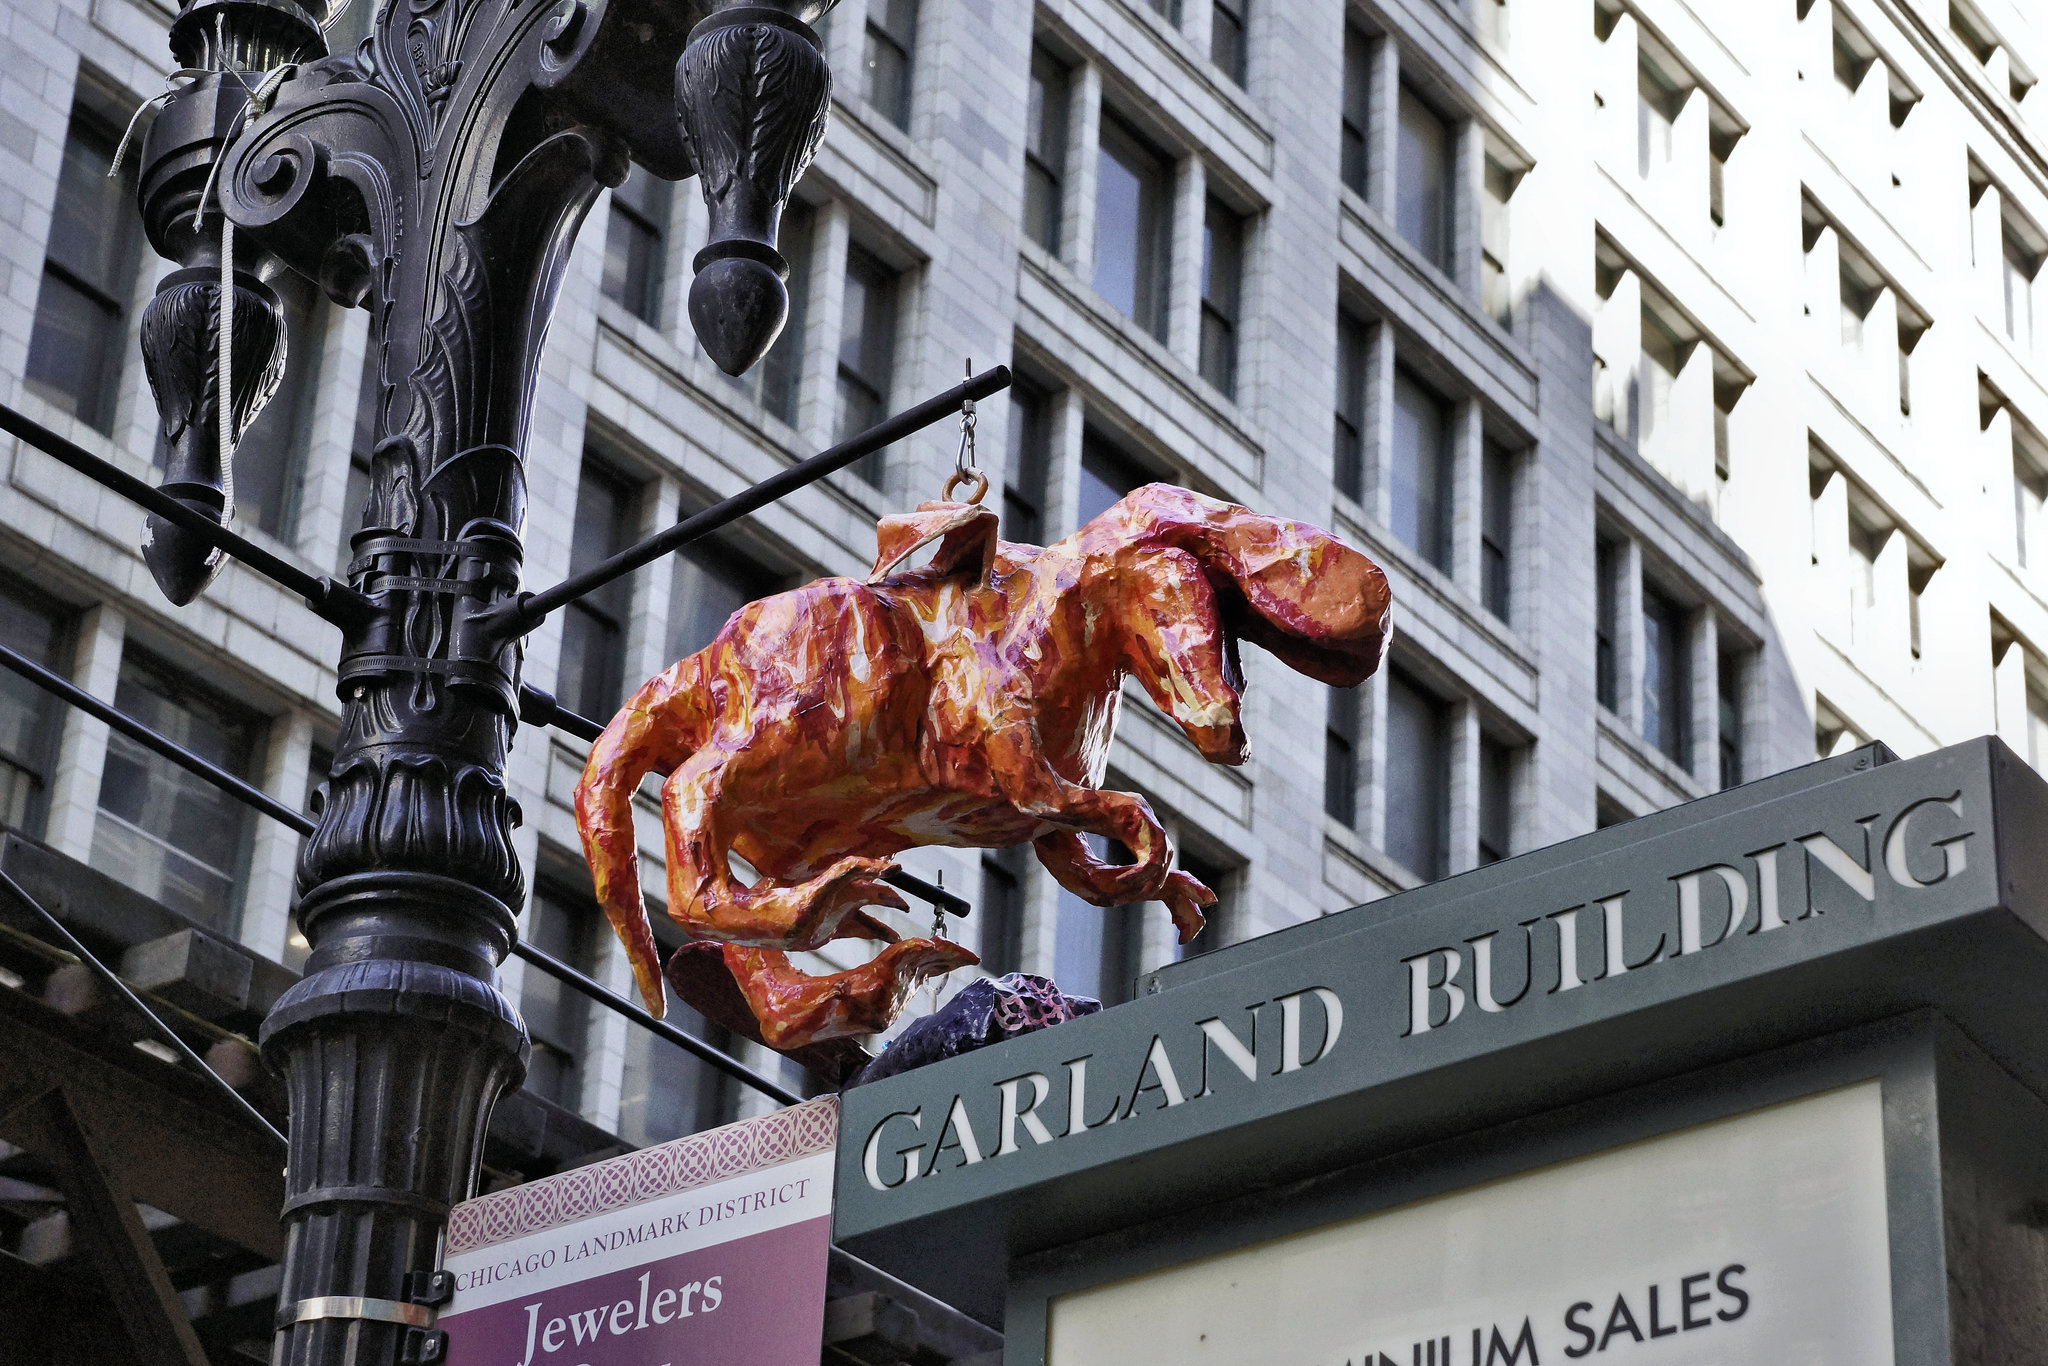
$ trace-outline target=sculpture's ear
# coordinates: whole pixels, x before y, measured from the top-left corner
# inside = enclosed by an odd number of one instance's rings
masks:
[[[993,567],[997,541],[998,515],[992,510],[974,503],[926,502],[913,513],[884,517],[877,528],[877,558],[867,582],[875,582],[884,578],[917,550],[937,539],[944,538],[930,568],[941,574],[969,571],[984,575]]]

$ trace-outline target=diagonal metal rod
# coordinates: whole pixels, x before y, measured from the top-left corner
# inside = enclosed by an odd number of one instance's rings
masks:
[[[367,618],[376,609],[367,597],[349,586],[305,572],[181,502],[98,457],[13,408],[0,403],[0,429],[159,516],[187,530],[303,598],[316,615],[344,629]]]
[[[515,942],[512,952],[542,971],[689,1052],[720,1071],[788,1105],[802,1104],[804,1098],[753,1070],[709,1044],[652,1015],[579,972],[524,941]]]
[[[985,399],[1009,386],[1012,374],[1007,366],[996,366],[760,483],[697,514],[540,593],[525,593],[479,617],[506,638],[522,635],[536,628],[551,612],[782,497],[957,412],[966,401]]]
[[[62,942],[64,946],[144,1017],[175,1051],[228,1096],[235,1106],[274,1138],[281,1147],[288,1147],[286,1137],[217,1073],[172,1029],[132,991],[125,982],[86,948],[63,923],[4,870],[0,868],[0,886],[45,923]]]

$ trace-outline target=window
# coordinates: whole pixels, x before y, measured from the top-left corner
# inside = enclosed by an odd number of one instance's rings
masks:
[[[1863,78],[1872,64],[1872,56],[1858,50],[1863,45],[1861,35],[1849,31],[1837,23],[1833,31],[1832,46],[1832,69],[1836,83],[1848,94],[1853,94],[1860,86]]]
[[[1685,633],[1686,615],[1677,604],[1647,584],[1642,589],[1642,615],[1644,671],[1642,687],[1642,737],[1681,768],[1691,768],[1689,711],[1691,693]]]
[[[685,546],[677,555],[673,568],[666,653],[670,661],[683,659],[707,646],[735,612],[749,603],[781,591],[782,578],[724,541],[716,540]]]
[[[1359,779],[1360,697],[1358,690],[1332,687],[1328,695],[1325,746],[1325,813],[1346,827],[1354,829],[1358,827],[1357,792]]]
[[[287,340],[287,364],[278,390],[243,434],[233,462],[238,513],[277,538],[289,540],[294,533],[308,447],[311,412],[320,381],[319,372],[327,315],[316,283],[286,269],[270,282],[280,299]]]
[[[1241,86],[1247,81],[1247,54],[1246,13],[1249,0],[1214,0],[1210,42],[1212,63],[1231,81]]]
[[[1605,539],[1596,541],[1596,693],[1599,704],[1611,711],[1619,711],[1619,581],[1623,559],[1620,543]]]
[[[2032,285],[2041,260],[2009,229],[2002,237],[2001,286],[2004,332],[2007,337],[2023,347],[2032,347],[2034,335],[2034,318]]]
[[[74,107],[66,138],[24,380],[30,390],[101,432],[111,432],[122,361],[127,352],[125,321],[138,270],[139,223],[134,206],[133,156],[120,178],[107,178],[120,130],[81,103]]]
[[[1034,46],[1031,63],[1026,134],[1024,227],[1028,238],[1056,255],[1060,249],[1060,225],[1063,208],[1062,188],[1067,150],[1068,73],[1064,67],[1044,48]]]
[[[868,6],[864,55],[866,103],[899,127],[907,129],[909,125],[918,0],[871,0]]]
[[[1879,525],[1852,502],[1848,527],[1848,555],[1850,607],[1849,618],[1851,642],[1857,644],[1874,644],[1879,634],[1880,619],[1877,565],[1890,534],[1890,528]]]
[[[1478,758],[1478,864],[1482,866],[1503,860],[1512,853],[1513,749],[1492,737],[1481,736]]]
[[[2048,451],[2014,422],[2012,455],[2016,554],[2018,567],[2032,569],[2048,568],[2048,523],[2043,520],[2044,504],[2048,504]]]
[[[1040,545],[1046,532],[1045,513],[1050,447],[1049,396],[1021,378],[1011,385],[1007,461],[1002,493],[1002,536],[1010,541]]]
[[[626,625],[630,607],[631,577],[617,579],[572,602],[563,609],[562,651],[557,676],[559,702],[570,710],[601,723],[609,719],[623,701]],[[637,487],[623,475],[586,452],[578,488],[570,566],[571,575],[582,573],[630,545],[637,511]]]
[[[1098,908],[1063,888],[1059,894],[1055,933],[1053,978],[1067,994],[1091,997],[1109,1006],[1130,999],[1132,983],[1141,968],[1143,918],[1149,905]],[[1133,861],[1127,849],[1098,835],[1082,836],[1095,858],[1119,867]]]
[[[363,529],[363,521],[373,484],[372,465],[378,409],[381,402],[379,340],[373,323],[358,385],[355,421],[350,450],[350,465],[344,492],[338,562],[345,573],[354,556],[352,541],[354,536]]]
[[[1170,173],[1166,161],[1115,119],[1105,114],[1101,127],[1093,287],[1115,308],[1161,341],[1166,333]]]
[[[1717,664],[1718,724],[1718,757],[1719,787],[1725,790],[1743,783],[1742,760],[1743,737],[1742,721],[1743,659],[1733,651],[1721,650]]]
[[[1166,20],[1177,29],[1181,26],[1182,19],[1182,0],[1144,0],[1151,10]]]
[[[737,1117],[738,1085],[682,1048],[640,1027],[626,1029],[618,1128],[621,1139],[645,1147],[723,1124]],[[667,1020],[687,1033],[731,1055],[738,1049],[731,1032],[706,1020],[693,1010],[671,1011]],[[664,916],[656,916],[655,931],[659,955],[664,961],[682,942],[681,930]],[[598,909],[588,897],[580,899],[578,924],[591,927],[588,933],[601,940],[603,934],[595,929]],[[568,1024],[572,1032],[590,1016],[587,1004],[572,992],[564,1002],[579,1017]],[[574,1106],[574,1077],[569,1088],[555,1098],[561,1103]],[[540,1035],[535,1035],[534,1056],[541,1057]],[[595,958],[594,944],[584,950]],[[532,983],[536,975],[529,971],[526,981]]]
[[[1709,196],[1709,219],[1716,228],[1726,225],[1726,187],[1727,165],[1736,144],[1736,135],[1714,126],[1710,126],[1708,156]]]
[[[1240,306],[1244,229],[1242,220],[1223,203],[1211,197],[1205,211],[1201,281],[1200,374],[1223,395],[1236,398],[1237,368],[1237,330]]]
[[[1714,381],[1714,461],[1716,478],[1724,483],[1730,478],[1732,473],[1730,431],[1733,410],[1747,386],[1727,380],[1716,374]]]
[[[62,714],[58,700],[12,670],[0,671],[0,824],[38,839],[43,834],[47,808],[47,790],[52,774]],[[0,643],[41,665],[61,671],[69,650],[64,611],[35,591],[0,578]]]
[[[232,933],[247,850],[250,810],[239,801],[119,733],[109,735],[90,864],[129,886],[212,929]],[[115,696],[115,708],[237,777],[249,778],[260,723],[255,716],[225,698],[194,685],[170,667],[132,647],[123,654]]]
[[[984,969],[996,977],[1021,970],[1021,953],[1030,846],[1020,845],[1004,849],[983,851],[981,866],[983,879],[981,904],[977,912],[980,920],[978,952]]]
[[[856,244],[849,246],[846,265],[846,283],[838,361],[839,420],[838,439],[845,440],[880,422],[887,414],[892,378],[898,308],[898,279],[895,273],[869,252]],[[876,451],[853,466],[856,475],[875,488],[882,487],[886,471],[886,451]]]
[[[1371,49],[1369,40],[1357,30],[1347,27],[1345,38],[1341,122],[1341,154],[1340,173],[1343,185],[1362,197],[1367,193],[1371,74]]]
[[[1448,568],[1450,541],[1448,527],[1450,463],[1447,450],[1447,417],[1444,403],[1403,369],[1397,369],[1394,378],[1393,441],[1390,466],[1392,531],[1404,543],[1438,568]]]
[[[1399,93],[1395,219],[1396,230],[1431,263],[1448,270],[1451,202],[1450,133],[1444,122],[1405,85]]]
[[[1206,924],[1193,942],[1185,944],[1178,943],[1178,931],[1173,932],[1171,953],[1176,961],[1206,953],[1222,946],[1228,941],[1229,926],[1234,919],[1234,894],[1240,869],[1205,858],[1185,848],[1178,850],[1177,865],[1216,894],[1217,902],[1203,909]]]
[[[1672,397],[1688,346],[1657,313],[1645,308],[1641,317],[1639,375],[1636,391],[1634,438],[1646,452],[1659,448],[1662,440],[1670,439]]]
[[[1389,672],[1387,688],[1387,723],[1386,853],[1426,882],[1448,874],[1449,795],[1447,725],[1447,708],[1400,672]]]
[[[591,1008],[585,998],[545,973],[529,968],[524,975],[519,1004],[533,1047],[524,1089],[536,1096],[572,1110],[580,1108]],[[588,891],[575,891],[555,880],[540,880],[534,889],[525,938],[539,950],[588,975],[594,967],[599,910]]]
[[[1485,446],[1482,479],[1481,554],[1481,598],[1487,610],[1503,621],[1508,621],[1510,611],[1514,465],[1513,454],[1489,441]]]
[[[2031,71],[2016,55],[1976,7],[1952,1],[1949,7],[1949,25],[1951,30],[1989,74],[1996,76],[2001,66],[1998,60],[2002,53],[2003,88],[2000,92],[2015,102],[2024,101],[2038,80]]]
[[[665,260],[664,238],[670,214],[671,185],[636,164],[631,167],[627,180],[614,190],[606,241],[602,293],[648,324],[659,325]]]
[[[1367,325],[1340,311],[1337,322],[1337,390],[1334,419],[1333,474],[1338,491],[1355,500],[1363,498],[1365,397],[1368,350]]]
[[[1845,267],[1840,274],[1839,293],[1840,341],[1845,350],[1860,351],[1864,345],[1866,321],[1881,291],[1879,287],[1868,287]]]
[[[1639,177],[1648,180],[1672,162],[1675,150],[1674,125],[1689,93],[1647,60],[1639,63],[1637,115],[1637,156]]]
[[[784,212],[779,231],[780,250],[791,268],[787,288],[791,310],[783,328],[761,362],[746,374],[738,377],[725,376],[726,380],[753,395],[764,411],[791,425],[797,421],[805,328],[811,281],[811,262],[816,216],[812,207],[793,198]]]
[[[1504,326],[1508,325],[1511,317],[1506,266],[1508,247],[1508,202],[1514,190],[1515,175],[1489,156],[1485,161],[1483,194],[1481,201],[1481,300],[1485,313]],[[1496,8],[1494,0],[1480,0],[1481,4]]]
[[[1111,507],[1132,491],[1152,481],[1151,475],[1128,456],[1095,433],[1084,434],[1076,526],[1084,526]]]

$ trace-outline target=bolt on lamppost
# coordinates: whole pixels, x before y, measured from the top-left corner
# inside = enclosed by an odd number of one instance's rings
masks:
[[[264,1057],[287,1077],[291,1117],[278,1363],[434,1361],[443,1349],[431,1312],[446,1286],[434,1273],[448,1207],[472,1192],[492,1102],[524,1075],[529,1042],[497,979],[525,892],[511,833],[521,817],[503,776],[520,710],[521,591],[527,438],[536,367],[573,241],[597,195],[637,165],[667,180],[700,175],[712,224],[688,303],[693,326],[716,364],[736,375],[761,359],[788,317],[787,265],[775,246],[781,212],[824,133],[831,80],[813,23],[835,0],[383,0],[369,39],[355,52],[327,55],[322,29],[348,0],[184,0],[169,37],[183,83],[165,98],[141,145],[140,208],[152,245],[177,264],[143,317],[143,350],[171,451],[163,491],[214,522],[232,516],[233,443],[274,391],[292,345],[266,274],[295,269],[340,303],[370,310],[376,379],[371,494],[351,546],[338,677],[343,730],[298,871],[297,918],[312,947],[304,978],[278,1004],[262,1030]],[[217,574],[222,555],[187,528],[153,515],[143,553],[168,598],[187,603]]]

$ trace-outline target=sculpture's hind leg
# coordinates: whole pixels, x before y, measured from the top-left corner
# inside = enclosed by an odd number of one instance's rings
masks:
[[[1097,860],[1080,835],[1070,831],[1059,831],[1043,836],[1032,843],[1040,862],[1063,887],[1092,904],[1106,907],[1126,904],[1134,898],[1126,894],[1121,876],[1128,868]],[[1217,894],[1189,873],[1175,869],[1169,873],[1160,887],[1143,898],[1164,901],[1183,945],[1191,941],[1207,923],[1202,909],[1216,904]]]
[[[780,950],[727,945],[724,958],[758,1023],[765,1043],[784,1050],[835,1038],[876,1033],[887,1028],[910,993],[924,980],[978,962],[976,954],[944,940],[913,939],[892,944],[870,962],[850,970],[814,976],[798,970]]]

